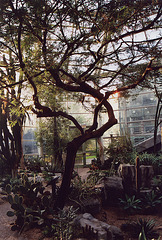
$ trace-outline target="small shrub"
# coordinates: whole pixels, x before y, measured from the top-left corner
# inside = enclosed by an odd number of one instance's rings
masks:
[[[100,196],[100,191],[95,189],[95,179],[91,178],[90,178],[86,180],[82,180],[80,176],[78,174],[72,181],[71,192],[69,196],[69,199],[73,201],[79,205],[81,207],[83,207],[83,201],[86,200],[87,200],[94,196],[97,197],[99,194]]]
[[[37,157],[33,156],[31,157],[25,158],[25,166],[28,167],[26,168],[32,172],[36,173],[40,173],[41,171],[42,163],[42,159],[41,157]]]
[[[98,184],[98,182],[106,177],[109,177],[110,171],[108,170],[101,170],[97,169],[99,170],[91,170],[87,173],[90,173],[87,178],[88,181],[92,181],[95,183],[93,184]]]
[[[128,163],[133,162],[133,164],[136,157],[136,153],[131,141],[129,134],[126,134],[122,136],[118,136],[118,138],[113,138],[111,143],[109,145],[107,149],[106,148],[106,153],[108,157],[108,161],[110,165],[111,162],[111,171],[115,170],[116,172],[120,164],[124,163]]]
[[[154,228],[155,226],[155,221],[152,219],[141,219],[141,218],[136,221],[130,223],[130,222],[127,223],[122,225],[121,227],[122,231],[128,232],[129,235],[133,238],[135,238],[139,240],[147,240],[158,239],[159,235]]]
[[[162,175],[158,175],[154,177],[153,180],[153,188],[157,191],[162,195]]]
[[[53,222],[51,226],[53,234],[54,239],[58,239],[71,240],[74,234],[75,230],[74,219],[76,218],[76,214],[77,210],[73,209],[73,207],[69,207],[69,208],[61,210],[56,214],[58,215],[54,215]]]
[[[159,156],[154,154],[144,153],[139,155],[140,161],[140,165],[149,165],[153,166],[154,171],[155,175],[162,174],[162,160],[161,162],[162,157],[161,155]]]
[[[155,191],[151,191],[151,192],[145,194],[145,195],[142,199],[142,204],[144,209],[146,213],[151,213],[155,211],[159,207],[162,205],[162,196],[161,196],[157,193]]]
[[[120,204],[124,210],[125,210],[130,214],[136,212],[136,211],[141,209],[141,201],[140,199],[136,199],[134,194],[132,197],[130,197],[127,195],[125,195],[125,199],[123,199],[119,198]]]

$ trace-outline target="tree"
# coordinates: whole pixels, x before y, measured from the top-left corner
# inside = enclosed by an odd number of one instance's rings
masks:
[[[13,62],[11,51],[10,50],[8,55],[6,52],[3,56],[3,60],[1,63],[1,67],[0,71],[1,75],[0,86],[0,157],[4,162],[7,167],[7,172],[13,175],[11,176],[16,178],[19,163],[21,163],[21,167],[23,165],[23,161],[22,138],[22,128],[25,117],[25,115],[21,109],[20,98],[21,94],[22,84],[20,84],[22,80],[22,74],[20,74],[19,79],[19,87],[15,90],[16,76],[16,71]],[[10,57],[7,61],[6,57]]]
[[[143,82],[151,71],[157,70],[161,67],[154,64],[154,59],[159,57],[159,43],[161,38],[159,33],[161,13],[161,8],[160,1],[153,1],[143,0],[139,1],[101,0],[47,0],[9,0],[5,1],[1,1],[1,22],[0,43],[3,48],[9,48],[15,56],[15,64],[17,64],[17,68],[22,70],[28,83],[33,87],[33,106],[32,111],[39,117],[61,117],[71,120],[81,133],[67,144],[65,169],[58,198],[55,203],[55,207],[63,208],[69,189],[77,151],[82,144],[88,140],[94,138],[98,138],[104,134],[107,130],[117,123],[113,109],[109,102],[109,96],[117,92],[122,92],[134,88]],[[81,97],[81,101],[84,105],[88,96],[95,100],[93,105],[94,117],[91,126],[85,131],[77,120],[72,116],[61,110],[52,109],[40,102],[40,96],[39,89],[40,83],[47,91],[50,85],[60,89],[66,94],[76,93]],[[145,63],[146,67],[141,74],[137,71],[129,72],[129,68],[138,63]],[[98,116],[101,110],[107,112],[107,121],[98,127]],[[150,33],[150,37],[146,39],[145,33]],[[148,49],[148,41],[151,47]]]

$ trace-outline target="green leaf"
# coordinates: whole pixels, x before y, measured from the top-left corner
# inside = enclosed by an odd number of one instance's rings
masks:
[[[12,188],[10,184],[7,184],[6,187],[6,192],[9,194],[11,194]]]
[[[14,201],[13,202],[13,198],[12,195],[8,195],[8,202],[12,205]]]
[[[12,217],[16,214],[12,211],[8,211],[7,214],[8,217]]]
[[[38,222],[38,225],[42,225],[44,223],[44,219],[40,219]]]
[[[14,199],[15,203],[18,203],[16,204],[20,203],[20,199],[19,195],[15,194]]]
[[[17,211],[18,209],[19,211],[19,207],[17,203],[13,203],[11,206],[11,208]]]
[[[26,222],[32,222],[33,220],[33,216],[34,215],[30,214],[26,216],[25,221]]]
[[[32,213],[34,211],[30,208],[26,208],[25,211],[27,213]]]

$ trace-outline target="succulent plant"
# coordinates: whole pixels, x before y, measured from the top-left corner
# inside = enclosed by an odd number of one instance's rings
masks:
[[[51,202],[50,196],[45,195],[44,189],[45,189],[40,182],[30,182],[27,176],[25,175],[26,176],[22,176],[21,182],[20,182],[13,186],[12,187],[9,183],[6,187],[6,192],[8,195],[8,201],[11,205],[12,211],[7,211],[7,216],[11,217],[16,216],[16,220],[14,224],[11,228],[13,230],[18,230],[23,231],[24,227],[30,226],[36,224],[36,225],[40,225],[44,224],[46,220],[52,211],[51,204],[50,200]]]

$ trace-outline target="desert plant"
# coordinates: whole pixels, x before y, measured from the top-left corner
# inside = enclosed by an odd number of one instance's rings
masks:
[[[93,181],[94,183],[95,184],[99,183],[98,182],[106,177],[108,177],[110,172],[109,170],[102,170],[96,169],[98,170],[91,170],[88,172],[89,174],[87,178],[88,181]]]
[[[160,155],[151,154],[147,153],[143,153],[139,155],[140,160],[140,164],[145,165],[149,165],[153,166],[154,171],[155,175],[161,174],[162,172],[162,163],[161,158],[162,156]]]
[[[141,198],[143,206],[146,212],[149,213],[156,210],[157,208],[161,206],[162,202],[162,196],[161,196],[157,193],[155,191],[151,191],[151,192],[146,193],[142,199]]]
[[[73,209],[73,207],[69,207],[69,208],[61,210],[60,209],[56,216],[55,214],[54,217],[52,226],[52,228],[54,239],[61,239],[68,240],[72,239],[72,237],[75,231],[74,224],[74,220],[76,217],[76,213],[78,209]]]
[[[114,137],[106,150],[106,153],[108,157],[108,160],[111,161],[111,172],[113,168],[114,169],[117,170],[119,165],[122,163],[127,163],[134,162],[134,161],[136,157],[136,153],[131,141],[130,137],[128,133],[126,133],[122,136],[119,136],[115,138]]]
[[[30,171],[35,173],[39,173],[41,172],[41,168],[43,164],[43,159],[41,157],[35,156],[37,157],[33,156],[29,157],[30,156],[26,157],[25,158],[25,165],[29,171],[30,169]]]
[[[12,187],[9,183],[6,187],[6,192],[8,195],[8,201],[11,205],[12,211],[8,211],[7,214],[10,217],[16,216],[16,220],[11,229],[14,230],[19,230],[20,232],[27,226],[29,227],[35,225],[40,225],[44,224],[45,225],[49,222],[48,217],[53,211],[51,205],[51,195],[46,195],[47,193],[45,192],[41,182],[39,182],[29,181],[28,177],[25,175],[23,175],[19,182]]]
[[[136,199],[135,195],[134,195],[131,197],[130,197],[127,195],[125,195],[125,199],[123,199],[119,198],[120,204],[123,208],[125,210],[129,213],[129,214],[141,209],[141,201],[140,199]]]
[[[43,210],[39,205],[36,209],[32,207],[28,208],[23,204],[23,197],[16,194],[13,198],[12,195],[10,195],[8,196],[8,200],[11,205],[12,211],[8,211],[7,214],[7,216],[11,217],[16,216],[16,219],[14,224],[12,225],[11,230],[16,231],[14,230],[19,230],[20,234],[22,232],[25,227],[30,227],[44,224],[45,220],[44,217],[44,213],[47,212],[47,207],[49,202],[48,197],[44,196],[41,200],[42,205],[44,204]]]
[[[73,201],[79,205],[81,207],[83,207],[83,201],[87,200],[94,196],[96,197],[100,194],[100,190],[98,190],[95,188],[95,184],[96,184],[94,179],[92,178],[90,178],[86,180],[83,179],[83,181],[79,175],[78,175],[72,180],[71,191],[69,197],[69,199]]]
[[[153,187],[154,189],[162,194],[162,175],[157,175],[153,178],[153,182],[151,183],[153,183]]]
[[[131,222],[122,225],[121,228],[123,231],[128,232],[131,237],[140,240],[147,240],[158,239],[159,237],[159,235],[154,228],[155,226],[155,221],[152,219],[145,219],[139,218],[138,220],[130,223]]]

